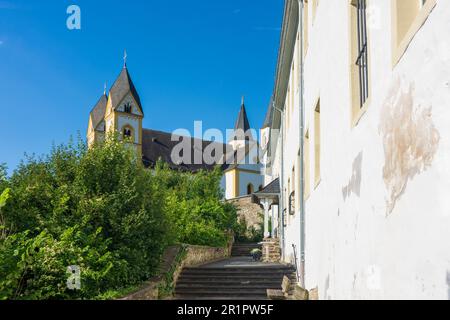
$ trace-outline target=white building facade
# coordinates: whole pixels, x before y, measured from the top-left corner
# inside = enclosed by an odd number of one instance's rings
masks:
[[[264,133],[268,137],[267,146],[263,145],[268,161],[265,168],[265,184],[279,177],[281,184],[280,206],[276,209],[283,224],[279,223],[283,259],[288,262],[296,261],[300,271],[302,285],[307,289],[317,288],[320,299],[450,299],[450,107],[450,39],[444,30],[450,30],[450,0],[286,0],[275,87]]]

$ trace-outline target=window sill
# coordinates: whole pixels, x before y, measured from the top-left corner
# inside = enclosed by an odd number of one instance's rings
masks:
[[[423,26],[436,5],[436,0],[429,0],[424,6],[419,13],[412,24],[410,28],[406,34],[401,41],[397,41],[396,36],[397,29],[396,24],[393,29],[395,33],[393,37],[394,39],[393,48],[393,68],[399,63],[409,46],[412,41],[417,33]],[[397,15],[396,11],[393,12]],[[395,25],[397,22],[395,19]]]
[[[306,194],[305,193],[304,200],[306,203],[309,199],[311,195],[310,193]]]
[[[358,126],[359,122],[361,121],[363,117],[366,113],[369,107],[371,100],[371,98],[369,97],[364,104],[362,108],[358,108],[357,112],[355,109],[355,107],[353,108],[352,117],[352,124],[351,122],[352,129]]]
[[[315,185],[314,189],[316,190],[319,186],[321,183],[322,179],[320,177],[315,183]]]

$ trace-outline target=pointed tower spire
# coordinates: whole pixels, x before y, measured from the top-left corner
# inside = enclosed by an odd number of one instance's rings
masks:
[[[124,53],[124,58],[123,56],[124,64],[124,68],[127,68],[127,52],[125,48]]]
[[[245,106],[245,96],[243,95],[242,97],[241,106]]]
[[[235,127],[235,131],[239,129],[245,131],[243,132],[247,132],[250,128],[250,127],[246,111],[245,106],[245,100],[243,95],[242,100],[242,102],[240,111],[238,117]]]

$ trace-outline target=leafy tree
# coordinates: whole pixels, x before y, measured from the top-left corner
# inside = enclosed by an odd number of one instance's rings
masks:
[[[131,150],[111,136],[106,142],[87,151],[83,144],[54,147],[49,156],[40,158],[30,157],[14,172],[8,182],[11,197],[2,209],[3,219],[3,228],[8,225],[12,226],[13,234],[0,242],[0,293],[3,298],[31,299],[38,298],[92,298],[99,295],[104,291],[142,282],[154,274],[162,252],[168,241],[166,237],[168,226],[163,209],[163,197],[150,171],[144,169]],[[81,266],[82,288],[79,292],[68,291],[66,268],[71,265]]]
[[[173,235],[173,241],[178,242],[198,245],[219,246],[223,246],[227,244],[229,232],[234,229],[237,223],[237,218],[236,209],[231,205],[223,201],[223,195],[220,186],[220,182],[222,175],[222,171],[218,168],[212,172],[201,171],[195,174],[169,170],[166,166],[159,164],[156,169],[155,176],[159,181],[158,185],[162,186],[166,189],[165,204],[165,209],[167,216],[171,223]]]
[[[160,162],[154,170],[145,169],[133,150],[115,137],[108,137],[105,142],[88,149],[83,142],[53,147],[49,155],[42,157],[30,156],[7,178],[5,166],[0,166],[0,299],[91,299],[108,297],[116,290],[140,284],[156,274],[162,252],[168,244],[181,243],[214,246],[222,246],[227,243],[229,231],[237,227],[236,211],[233,206],[222,201],[223,197],[220,187],[222,171],[190,173],[170,170]],[[81,291],[72,291],[67,286],[67,267],[74,265],[79,266],[81,273]]]

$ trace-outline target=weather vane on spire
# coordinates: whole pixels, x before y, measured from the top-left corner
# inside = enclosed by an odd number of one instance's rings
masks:
[[[123,57],[124,63],[124,68],[126,68],[127,56],[127,52],[125,48],[124,53],[124,59]]]
[[[107,86],[107,82],[105,80],[104,87],[104,95],[106,95]]]

